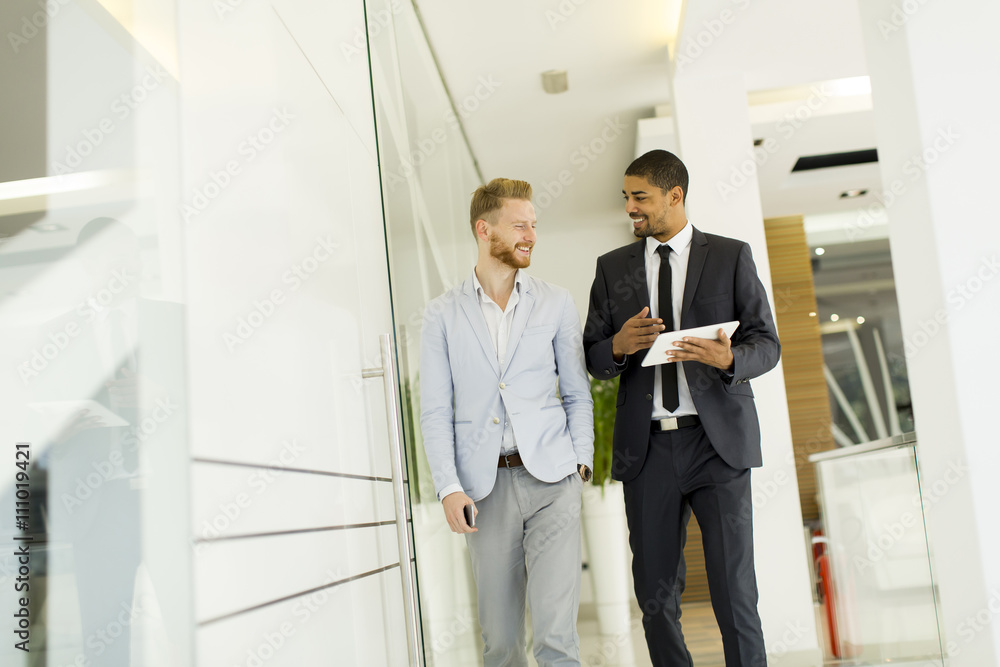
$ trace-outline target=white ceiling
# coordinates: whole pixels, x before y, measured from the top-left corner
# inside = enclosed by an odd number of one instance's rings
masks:
[[[775,137],[781,146],[758,170],[765,217],[842,211],[869,204],[880,186],[877,164],[790,174],[797,157],[876,147],[869,94],[840,95],[811,116],[788,137],[778,124],[816,92],[809,85],[866,75],[857,0],[828,0],[822,3],[791,0],[700,0],[686,3],[678,27],[676,3],[665,0],[638,0],[627,2],[510,0],[501,11],[490,3],[417,0],[427,31],[453,96],[461,98],[474,88],[480,76],[493,76],[503,84],[477,111],[463,121],[485,179],[502,176],[529,180],[538,195],[565,170],[573,180],[551,206],[539,211],[539,219],[557,226],[606,225],[624,216],[619,193],[623,171],[636,154],[636,126],[639,119],[655,117],[655,107],[669,103],[668,47],[697,56],[684,75],[722,71],[741,71],[746,75],[755,138]],[[598,138],[611,119],[626,127],[599,156],[587,160],[579,149]],[[569,92],[550,96],[542,90],[540,72],[550,69],[568,69]],[[865,187],[872,193],[860,200],[838,200],[840,191]],[[698,38],[709,45],[699,52],[693,45]]]

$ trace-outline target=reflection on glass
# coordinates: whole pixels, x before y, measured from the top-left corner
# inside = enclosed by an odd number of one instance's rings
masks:
[[[936,609],[936,594],[926,536],[922,497],[920,493],[914,444],[844,455],[816,463],[827,543],[820,571],[826,577],[825,611],[830,614],[834,657],[872,663],[905,660],[922,660],[921,664],[941,664],[941,646]]]
[[[69,1],[14,50],[0,57],[0,71],[21,81],[24,121],[0,124],[1,143],[17,150],[4,155],[0,181],[0,356],[1,430],[5,443],[26,443],[29,502],[20,523],[3,522],[0,537],[5,543],[25,545],[28,571],[21,593],[27,602],[26,652],[5,641],[0,647],[0,665],[189,665],[191,653],[190,574],[183,326],[177,271],[164,273],[164,266],[179,266],[177,209],[176,86],[169,64],[158,61],[132,31],[140,21]],[[37,3],[16,1],[0,10],[5,25],[16,25],[39,10]],[[12,475],[0,475],[0,508],[13,514],[17,490]],[[0,576],[5,596],[21,564],[11,553],[0,558]]]
[[[440,666],[478,664],[482,658],[471,573],[463,542],[452,539],[438,502],[423,451],[418,425],[420,380],[418,375],[421,320],[425,304],[462,279],[475,260],[475,245],[469,235],[468,199],[482,181],[460,127],[461,112],[451,106],[412,3],[393,0],[372,0],[367,5],[382,184],[400,372],[405,437],[426,664]]]

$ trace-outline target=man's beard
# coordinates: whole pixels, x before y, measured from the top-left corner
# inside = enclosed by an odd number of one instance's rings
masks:
[[[648,216],[646,216],[644,225],[640,228],[633,227],[633,233],[636,238],[645,238],[653,236],[658,233],[661,233],[656,229],[655,229],[652,223],[652,219]],[[630,222],[635,220],[630,217]]]
[[[507,266],[516,269],[528,268],[530,265],[530,254],[526,257],[519,256],[514,246],[507,246],[496,236],[492,236],[490,244],[490,250],[491,256]]]

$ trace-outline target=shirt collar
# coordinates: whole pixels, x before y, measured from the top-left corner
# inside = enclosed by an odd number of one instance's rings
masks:
[[[489,298],[484,291],[474,268],[472,274],[473,285],[480,300],[489,299]],[[521,291],[523,279],[524,277],[522,269],[517,269],[515,276],[515,286],[514,291],[519,295]]]
[[[665,243],[676,253],[680,253],[688,248],[692,241],[693,237],[693,228],[689,220],[684,227],[668,241]],[[650,236],[646,238],[645,254],[647,258],[653,255],[661,244],[656,238]]]

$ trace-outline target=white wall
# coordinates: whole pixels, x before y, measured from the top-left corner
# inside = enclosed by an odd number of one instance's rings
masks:
[[[816,664],[820,657],[803,531],[782,366],[780,362],[774,370],[752,381],[761,428],[763,467],[752,471],[752,495],[756,570],[759,592],[759,608],[770,665]],[[690,221],[702,230],[744,240],[751,245],[759,278],[767,290],[773,313],[775,307],[759,191],[755,176],[735,192],[721,194],[715,184],[724,182],[733,165],[743,160],[752,140],[745,82],[738,72],[699,72],[676,77],[673,84],[675,114],[681,159],[685,162],[692,180],[687,208]]]
[[[330,660],[343,665],[407,664],[400,572],[391,495],[388,433],[381,379],[361,379],[361,369],[381,365],[377,335],[392,330],[370,77],[364,43],[359,54],[340,48],[365,31],[364,3],[285,0],[270,4],[208,3],[183,0],[179,12],[183,178],[187,281],[193,510],[197,658],[200,665],[308,665]]]
[[[995,516],[1000,494],[994,475],[1000,464],[995,412],[998,394],[992,372],[993,333],[1000,327],[1000,287],[998,257],[1000,230],[995,215],[996,163],[1000,140],[994,112],[1000,100],[990,75],[1000,69],[1000,50],[990,28],[1000,19],[1000,8],[995,4],[961,0],[945,4],[859,1],[870,70],[885,202],[918,442],[917,453],[946,650],[954,667],[996,665],[1000,655],[1000,537]]]

